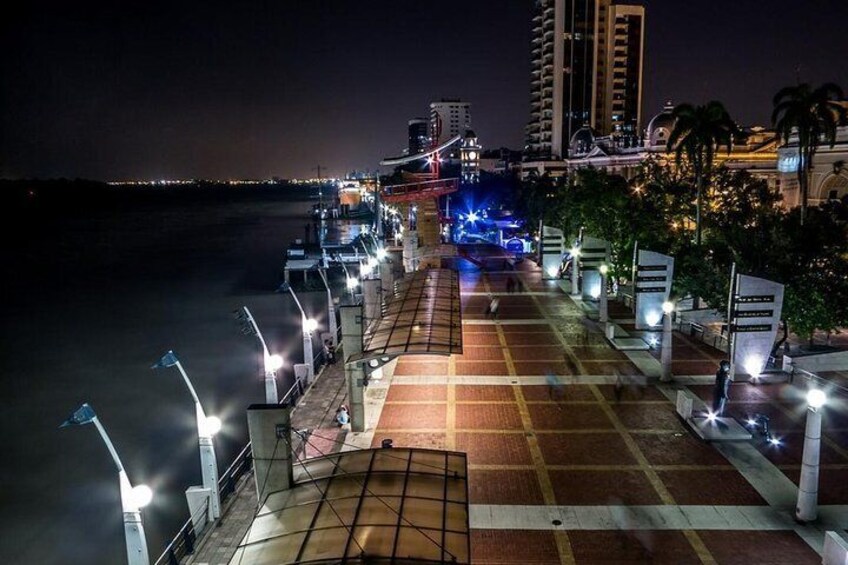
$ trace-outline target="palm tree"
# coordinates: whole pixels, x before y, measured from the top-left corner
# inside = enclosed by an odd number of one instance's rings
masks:
[[[827,141],[831,148],[835,145],[838,126],[845,124],[848,119],[848,110],[837,102],[845,98],[842,89],[834,83],[826,83],[813,90],[807,82],[783,88],[774,96],[772,122],[777,132],[778,139],[788,144],[791,135],[797,132],[798,140],[799,164],[797,171],[801,200],[801,212],[800,221],[803,226],[806,213],[808,197],[809,175],[814,155],[823,139]]]
[[[672,114],[675,119],[675,123],[667,143],[667,152],[675,151],[677,165],[680,166],[684,158],[689,162],[694,173],[697,193],[696,208],[696,245],[701,246],[702,234],[701,217],[704,188],[711,176],[716,149],[724,145],[729,153],[735,139],[742,137],[742,133],[731,118],[723,104],[717,101],[710,101],[706,105],[696,106],[689,104],[681,104],[675,107]]]

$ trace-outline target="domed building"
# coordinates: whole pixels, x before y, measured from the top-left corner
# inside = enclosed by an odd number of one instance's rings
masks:
[[[645,146],[651,148],[661,148],[665,147],[674,127],[675,119],[673,116],[674,103],[670,100],[665,103],[663,110],[652,118],[647,126],[645,138]]]

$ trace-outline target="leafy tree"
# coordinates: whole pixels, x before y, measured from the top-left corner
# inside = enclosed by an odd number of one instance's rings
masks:
[[[696,106],[681,104],[674,108],[673,113],[675,124],[667,142],[667,150],[675,152],[676,161],[679,165],[685,157],[690,164],[695,177],[696,197],[696,245],[700,246],[702,239],[701,215],[704,191],[710,179],[716,150],[723,145],[730,152],[734,139],[741,138],[741,133],[723,105],[717,101],[710,101],[706,105]]]
[[[801,226],[805,222],[807,213],[809,182],[809,176],[814,157],[821,142],[826,140],[831,148],[835,145],[837,127],[848,122],[848,110],[837,103],[845,97],[842,89],[834,83],[826,83],[814,89],[807,83],[783,88],[774,96],[772,122],[777,131],[778,138],[787,144],[792,134],[796,132],[798,137],[799,165],[797,170],[801,199]]]

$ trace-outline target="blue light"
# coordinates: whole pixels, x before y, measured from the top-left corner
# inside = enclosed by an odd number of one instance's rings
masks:
[[[473,211],[468,214],[468,221],[473,223],[479,220],[478,216],[476,212]]]

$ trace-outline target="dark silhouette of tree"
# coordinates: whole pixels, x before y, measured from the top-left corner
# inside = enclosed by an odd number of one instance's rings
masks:
[[[710,101],[706,105],[696,106],[684,103],[675,107],[673,113],[675,124],[667,143],[667,152],[674,152],[679,167],[685,158],[689,163],[695,176],[696,196],[696,246],[701,246],[702,230],[701,219],[702,215],[703,193],[712,173],[715,153],[723,145],[729,153],[735,140],[740,139],[742,134],[723,105],[717,101]]]
[[[772,122],[777,132],[778,139],[788,144],[791,136],[797,133],[798,143],[799,164],[797,170],[801,200],[800,222],[802,226],[807,216],[809,177],[813,159],[820,144],[825,140],[832,148],[836,141],[837,127],[848,122],[848,110],[836,102],[845,98],[842,89],[834,83],[826,83],[814,89],[807,83],[783,88],[774,96]]]

